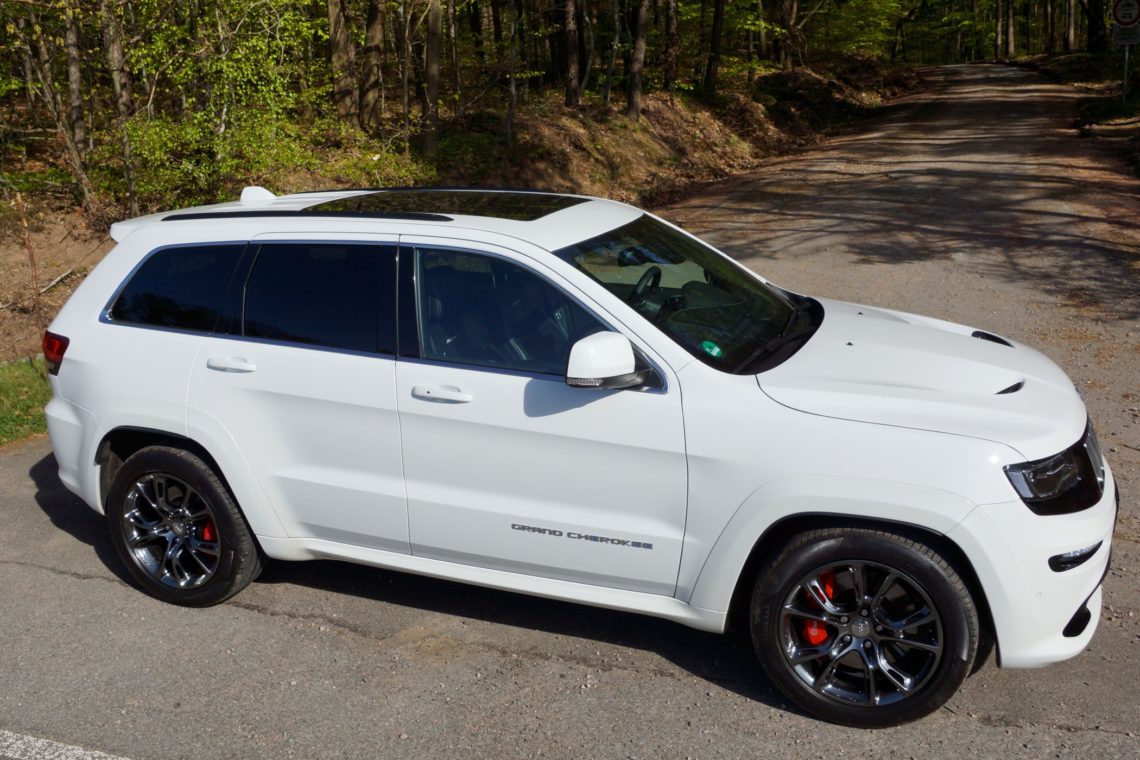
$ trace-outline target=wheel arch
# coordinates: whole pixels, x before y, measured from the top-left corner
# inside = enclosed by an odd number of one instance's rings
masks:
[[[755,542],[736,579],[729,605],[727,616],[728,630],[735,635],[747,635],[749,607],[754,582],[764,566],[792,536],[805,531],[832,528],[877,529],[926,543],[943,555],[959,575],[974,600],[983,635],[974,669],[981,666],[995,640],[993,622],[984,588],[967,554],[950,538],[942,533],[914,523],[879,518],[827,512],[805,512],[786,516],[769,526]]]
[[[189,437],[168,431],[140,426],[121,425],[106,432],[96,446],[94,463],[98,470],[99,503],[105,511],[110,488],[119,469],[130,456],[142,449],[151,446],[166,446],[183,450],[195,455],[213,470],[234,499],[256,540],[257,535],[285,535],[275,515],[265,502],[259,487],[252,488],[236,474],[224,467],[205,445]]]

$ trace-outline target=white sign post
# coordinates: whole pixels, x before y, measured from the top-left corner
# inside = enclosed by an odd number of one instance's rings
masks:
[[[1140,42],[1140,0],[1114,0],[1112,14],[1114,22],[1113,36],[1115,45],[1124,45],[1124,66],[1122,84],[1122,103],[1126,102],[1129,85],[1129,61],[1131,46]]]

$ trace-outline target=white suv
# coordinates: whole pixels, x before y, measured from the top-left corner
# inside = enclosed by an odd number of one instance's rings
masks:
[[[238,202],[138,218],[111,227],[118,245],[86,279],[49,328],[43,343],[55,394],[45,411],[62,482],[109,519],[113,541],[137,583],[159,599],[194,607],[222,602],[253,580],[267,559],[332,558],[661,617],[718,633],[739,613],[768,676],[790,699],[818,717],[858,726],[888,726],[925,715],[949,699],[971,669],[982,635],[993,633],[1002,667],[1032,667],[1071,657],[1087,646],[1097,624],[1118,498],[1081,399],[1064,372],[1034,349],[973,328],[907,314],[798,295],[778,288],[676,227],[630,206],[604,200],[542,193],[446,190],[352,191],[276,196],[250,187]]]

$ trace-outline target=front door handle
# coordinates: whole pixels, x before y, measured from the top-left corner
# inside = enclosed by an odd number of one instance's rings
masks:
[[[213,356],[208,358],[207,363],[207,367],[213,370],[234,373],[249,373],[256,370],[256,365],[241,357],[219,356]]]
[[[470,403],[474,398],[472,394],[463,392],[457,387],[448,385],[439,386],[430,385],[417,385],[412,388],[413,397],[429,401],[448,403]]]

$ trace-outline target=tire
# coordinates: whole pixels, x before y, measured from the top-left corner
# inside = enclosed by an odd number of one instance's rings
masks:
[[[141,449],[122,464],[110,488],[106,508],[113,544],[131,575],[146,592],[163,601],[181,606],[202,607],[218,604],[239,592],[257,577],[264,565],[259,549],[233,497],[214,471],[196,456],[184,450],[162,446]]]
[[[758,576],[750,607],[750,627],[755,650],[766,675],[791,701],[810,714],[827,721],[857,727],[887,727],[913,721],[938,709],[955,693],[971,670],[979,640],[979,616],[969,591],[948,559],[930,544],[904,534],[861,528],[834,528],[796,534]]]

